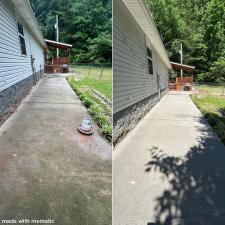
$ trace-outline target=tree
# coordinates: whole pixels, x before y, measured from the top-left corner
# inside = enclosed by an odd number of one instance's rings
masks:
[[[225,0],[203,0],[199,1],[193,0],[146,0],[149,6],[159,31],[163,37],[165,46],[169,54],[170,60],[173,61],[179,62],[180,54],[179,56],[180,43],[183,43],[184,55],[184,63],[195,66],[196,79],[203,81],[218,81],[218,77],[211,75],[216,71],[216,67],[220,68],[220,58],[225,56]],[[209,79],[210,74],[213,79]],[[221,72],[219,76],[222,76]]]
[[[210,64],[218,60],[218,58],[222,56],[224,54],[225,46],[225,1],[223,0],[211,0],[207,5],[204,16],[203,17],[202,22],[204,37],[204,42],[207,46],[207,57]]]
[[[71,58],[74,63],[111,63],[111,41],[112,25],[111,21],[112,15],[112,4],[111,0],[48,0],[50,1],[42,0],[30,0],[43,32],[46,39],[56,40],[56,33],[54,28],[55,20],[55,15],[59,15],[59,41],[69,43],[73,45],[73,48],[71,52]]]
[[[208,79],[211,81],[212,80],[220,83],[224,83],[225,81],[225,57],[223,57],[219,58],[216,62],[214,62],[210,68],[208,75]]]

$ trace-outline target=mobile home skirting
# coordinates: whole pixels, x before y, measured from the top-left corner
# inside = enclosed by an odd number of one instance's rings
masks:
[[[7,119],[10,114],[14,112],[14,111],[20,103],[26,96],[34,85],[34,76],[32,75],[15,84],[0,92],[0,125]],[[40,80],[41,79],[44,72],[43,68],[42,70],[35,73],[35,77],[36,81]]]

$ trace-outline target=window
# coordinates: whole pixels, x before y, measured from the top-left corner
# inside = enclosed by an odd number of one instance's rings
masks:
[[[148,66],[148,70],[149,74],[153,75],[153,68],[152,57],[152,53],[150,49],[148,47],[147,50],[147,54]]]
[[[26,51],[26,47],[24,33],[22,24],[19,22],[17,24],[18,28],[19,38],[21,48],[21,52],[23,55],[27,55]]]

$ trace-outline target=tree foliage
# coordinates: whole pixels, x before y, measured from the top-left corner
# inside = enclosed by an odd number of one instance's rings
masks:
[[[221,57],[211,65],[209,71],[201,74],[201,76],[199,76],[200,81],[205,80],[212,82],[223,83],[225,82],[225,58],[223,57]]]
[[[224,65],[225,53],[225,0],[203,0],[199,1],[195,0],[146,0],[160,33],[163,37],[163,40],[170,57],[171,61],[180,62],[180,57],[179,52],[181,43],[183,44],[184,54],[184,63],[192,65],[196,67],[195,74],[196,74],[195,78],[204,81],[218,81],[218,77],[213,73],[218,65]],[[222,76],[221,72],[219,76]]]
[[[71,52],[71,58],[74,63],[111,63],[112,53],[111,47],[112,19],[112,4],[111,0],[35,0],[30,0],[37,18],[42,29],[44,35],[46,39],[56,40],[55,21],[55,16],[59,15],[59,41],[72,44],[73,48]]]

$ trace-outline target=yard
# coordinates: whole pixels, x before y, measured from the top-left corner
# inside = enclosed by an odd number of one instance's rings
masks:
[[[75,84],[81,88],[84,87],[88,87],[97,90],[109,100],[111,101],[112,99],[112,68],[106,67],[98,67],[90,66],[84,65],[86,66],[77,65],[73,65],[75,66],[70,67],[70,71],[75,74],[76,74],[74,77],[79,79],[80,82],[78,82]]]
[[[83,103],[88,109],[89,113],[91,114],[93,118],[99,126],[102,133],[110,142],[112,138],[112,117],[111,119],[112,111],[111,103],[112,97],[112,72],[111,68],[93,67],[76,66],[76,67],[72,69],[72,74],[67,79],[69,83],[73,89],[78,95]]]
[[[204,95],[196,94],[191,96],[191,97],[193,101],[203,114],[204,116],[217,134],[223,143],[225,144],[225,98],[224,96],[214,95]]]
[[[87,75],[89,79],[101,79],[111,81],[112,75],[112,68],[107,65],[105,66],[90,66],[86,64],[82,65],[71,65],[70,68],[73,72],[84,74],[86,77]],[[101,73],[102,71],[102,75]]]
[[[203,83],[205,84],[195,84],[194,88],[196,92],[197,93],[201,94],[214,95],[225,95],[225,86],[217,84],[207,84]]]

